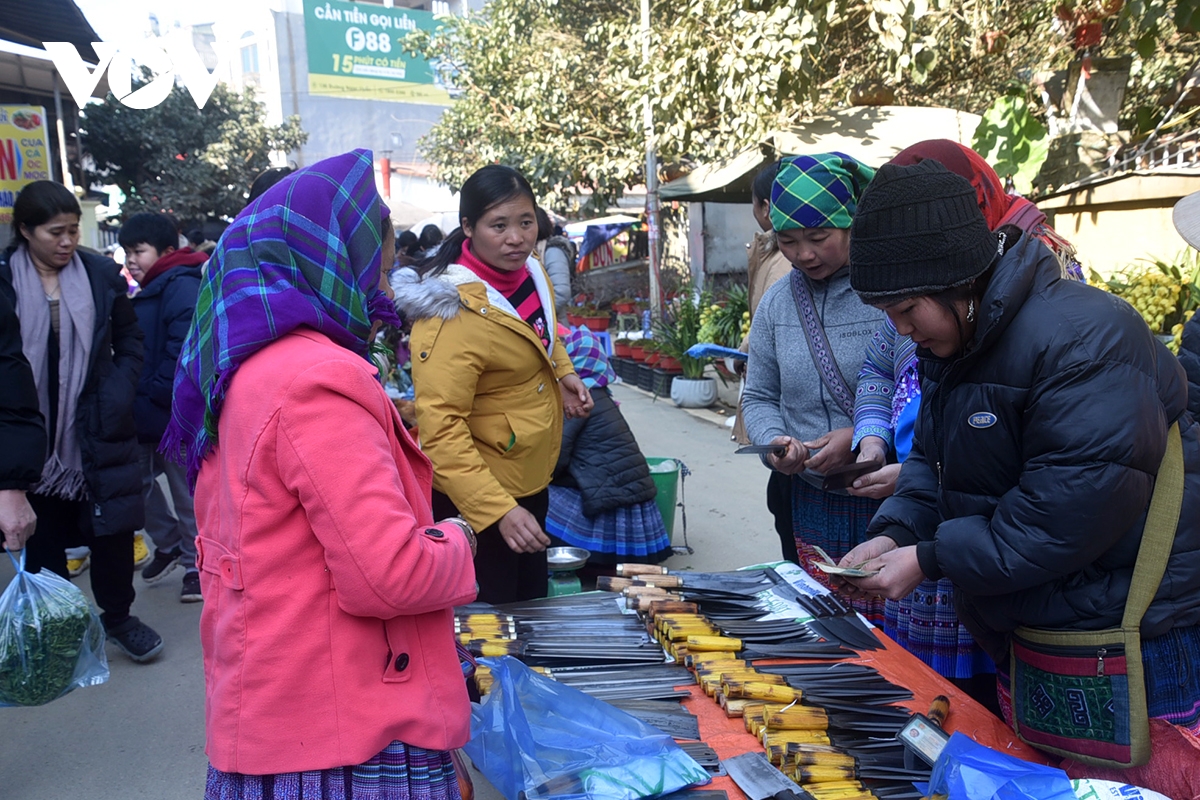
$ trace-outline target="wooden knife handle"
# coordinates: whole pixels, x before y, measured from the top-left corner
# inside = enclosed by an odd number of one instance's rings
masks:
[[[641,575],[667,575],[667,568],[656,565],[635,563],[622,563],[616,565],[616,571],[618,576],[622,576],[629,577]]]
[[[631,578],[616,577],[608,576],[598,576],[596,584],[597,591],[619,592],[631,586],[633,582]]]

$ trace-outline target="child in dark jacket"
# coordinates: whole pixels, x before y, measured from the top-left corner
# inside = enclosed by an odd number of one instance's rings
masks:
[[[620,562],[659,563],[672,554],[669,536],[655,500],[656,490],[647,462],[607,386],[617,378],[598,339],[584,326],[572,331],[559,330],[574,368],[592,395],[594,406],[588,418],[567,420],[564,424],[562,445],[550,490],[546,530],[557,544],[586,548],[591,552],[590,564],[609,565]]]
[[[173,376],[197,301],[202,266],[208,257],[187,247],[179,249],[175,223],[164,214],[141,213],[131,216],[120,231],[119,240],[126,253],[126,267],[141,288],[132,300],[145,340],[145,360],[134,405],[140,447],[146,518],[145,528],[155,545],[154,559],[142,571],[145,582],[156,583],[181,563],[184,568],[181,602],[201,601],[195,549],[196,523],[185,468],[164,457],[157,449],[170,417]],[[174,509],[172,513],[158,479],[165,474]]]

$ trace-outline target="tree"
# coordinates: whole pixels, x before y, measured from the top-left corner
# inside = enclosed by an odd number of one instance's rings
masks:
[[[127,196],[122,212],[166,211],[183,220],[212,216],[230,219],[243,208],[247,191],[254,178],[270,165],[271,151],[289,151],[304,143],[308,135],[301,130],[298,116],[289,117],[280,127],[264,124],[262,105],[254,100],[251,90],[241,95],[220,82],[203,108],[198,110],[189,93],[177,84],[162,104],[146,110],[129,109],[110,95],[103,103],[83,108],[83,146],[94,162],[93,180],[115,183]]]
[[[1045,111],[1030,85],[1035,74],[1065,67],[1077,54],[1074,29],[1058,11],[1097,6],[1118,10],[1103,17],[1103,46],[1093,53],[1137,53],[1128,108],[1155,107],[1166,86],[1180,77],[1200,50],[1194,37],[1181,36],[1200,0],[1018,0],[992,3],[979,0],[652,0],[651,64],[643,66],[637,0],[491,0],[481,14],[447,20],[439,32],[410,34],[409,50],[441,64],[463,93],[422,144],[440,177],[455,188],[480,165],[498,160],[521,169],[551,204],[582,191],[601,207],[643,178],[641,104],[649,92],[655,116],[656,149],[663,163],[691,159],[705,162],[732,155],[776,129],[841,105],[857,90],[881,88],[902,105],[939,105],[981,114],[1016,83],[1036,117]]]

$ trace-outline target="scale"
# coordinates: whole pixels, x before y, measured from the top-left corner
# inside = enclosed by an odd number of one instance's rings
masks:
[[[582,589],[580,580],[575,572],[585,565],[591,554],[587,549],[575,547],[552,547],[547,550],[547,564],[549,572],[547,597],[555,597],[580,593]]]

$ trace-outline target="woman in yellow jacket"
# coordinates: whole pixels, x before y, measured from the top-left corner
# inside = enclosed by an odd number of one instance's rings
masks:
[[[555,337],[554,289],[539,262],[531,256],[537,237],[536,202],[530,185],[515,169],[489,164],[466,180],[460,192],[460,227],[447,238],[430,261],[396,271],[392,279],[397,309],[412,328],[410,343],[419,439],[435,470],[433,504],[435,516],[461,516],[479,532],[475,564],[481,602],[502,603],[544,597],[547,585],[545,517],[548,505],[548,487],[559,452],[563,417],[585,417],[593,405],[590,394],[576,374],[561,342]]]

